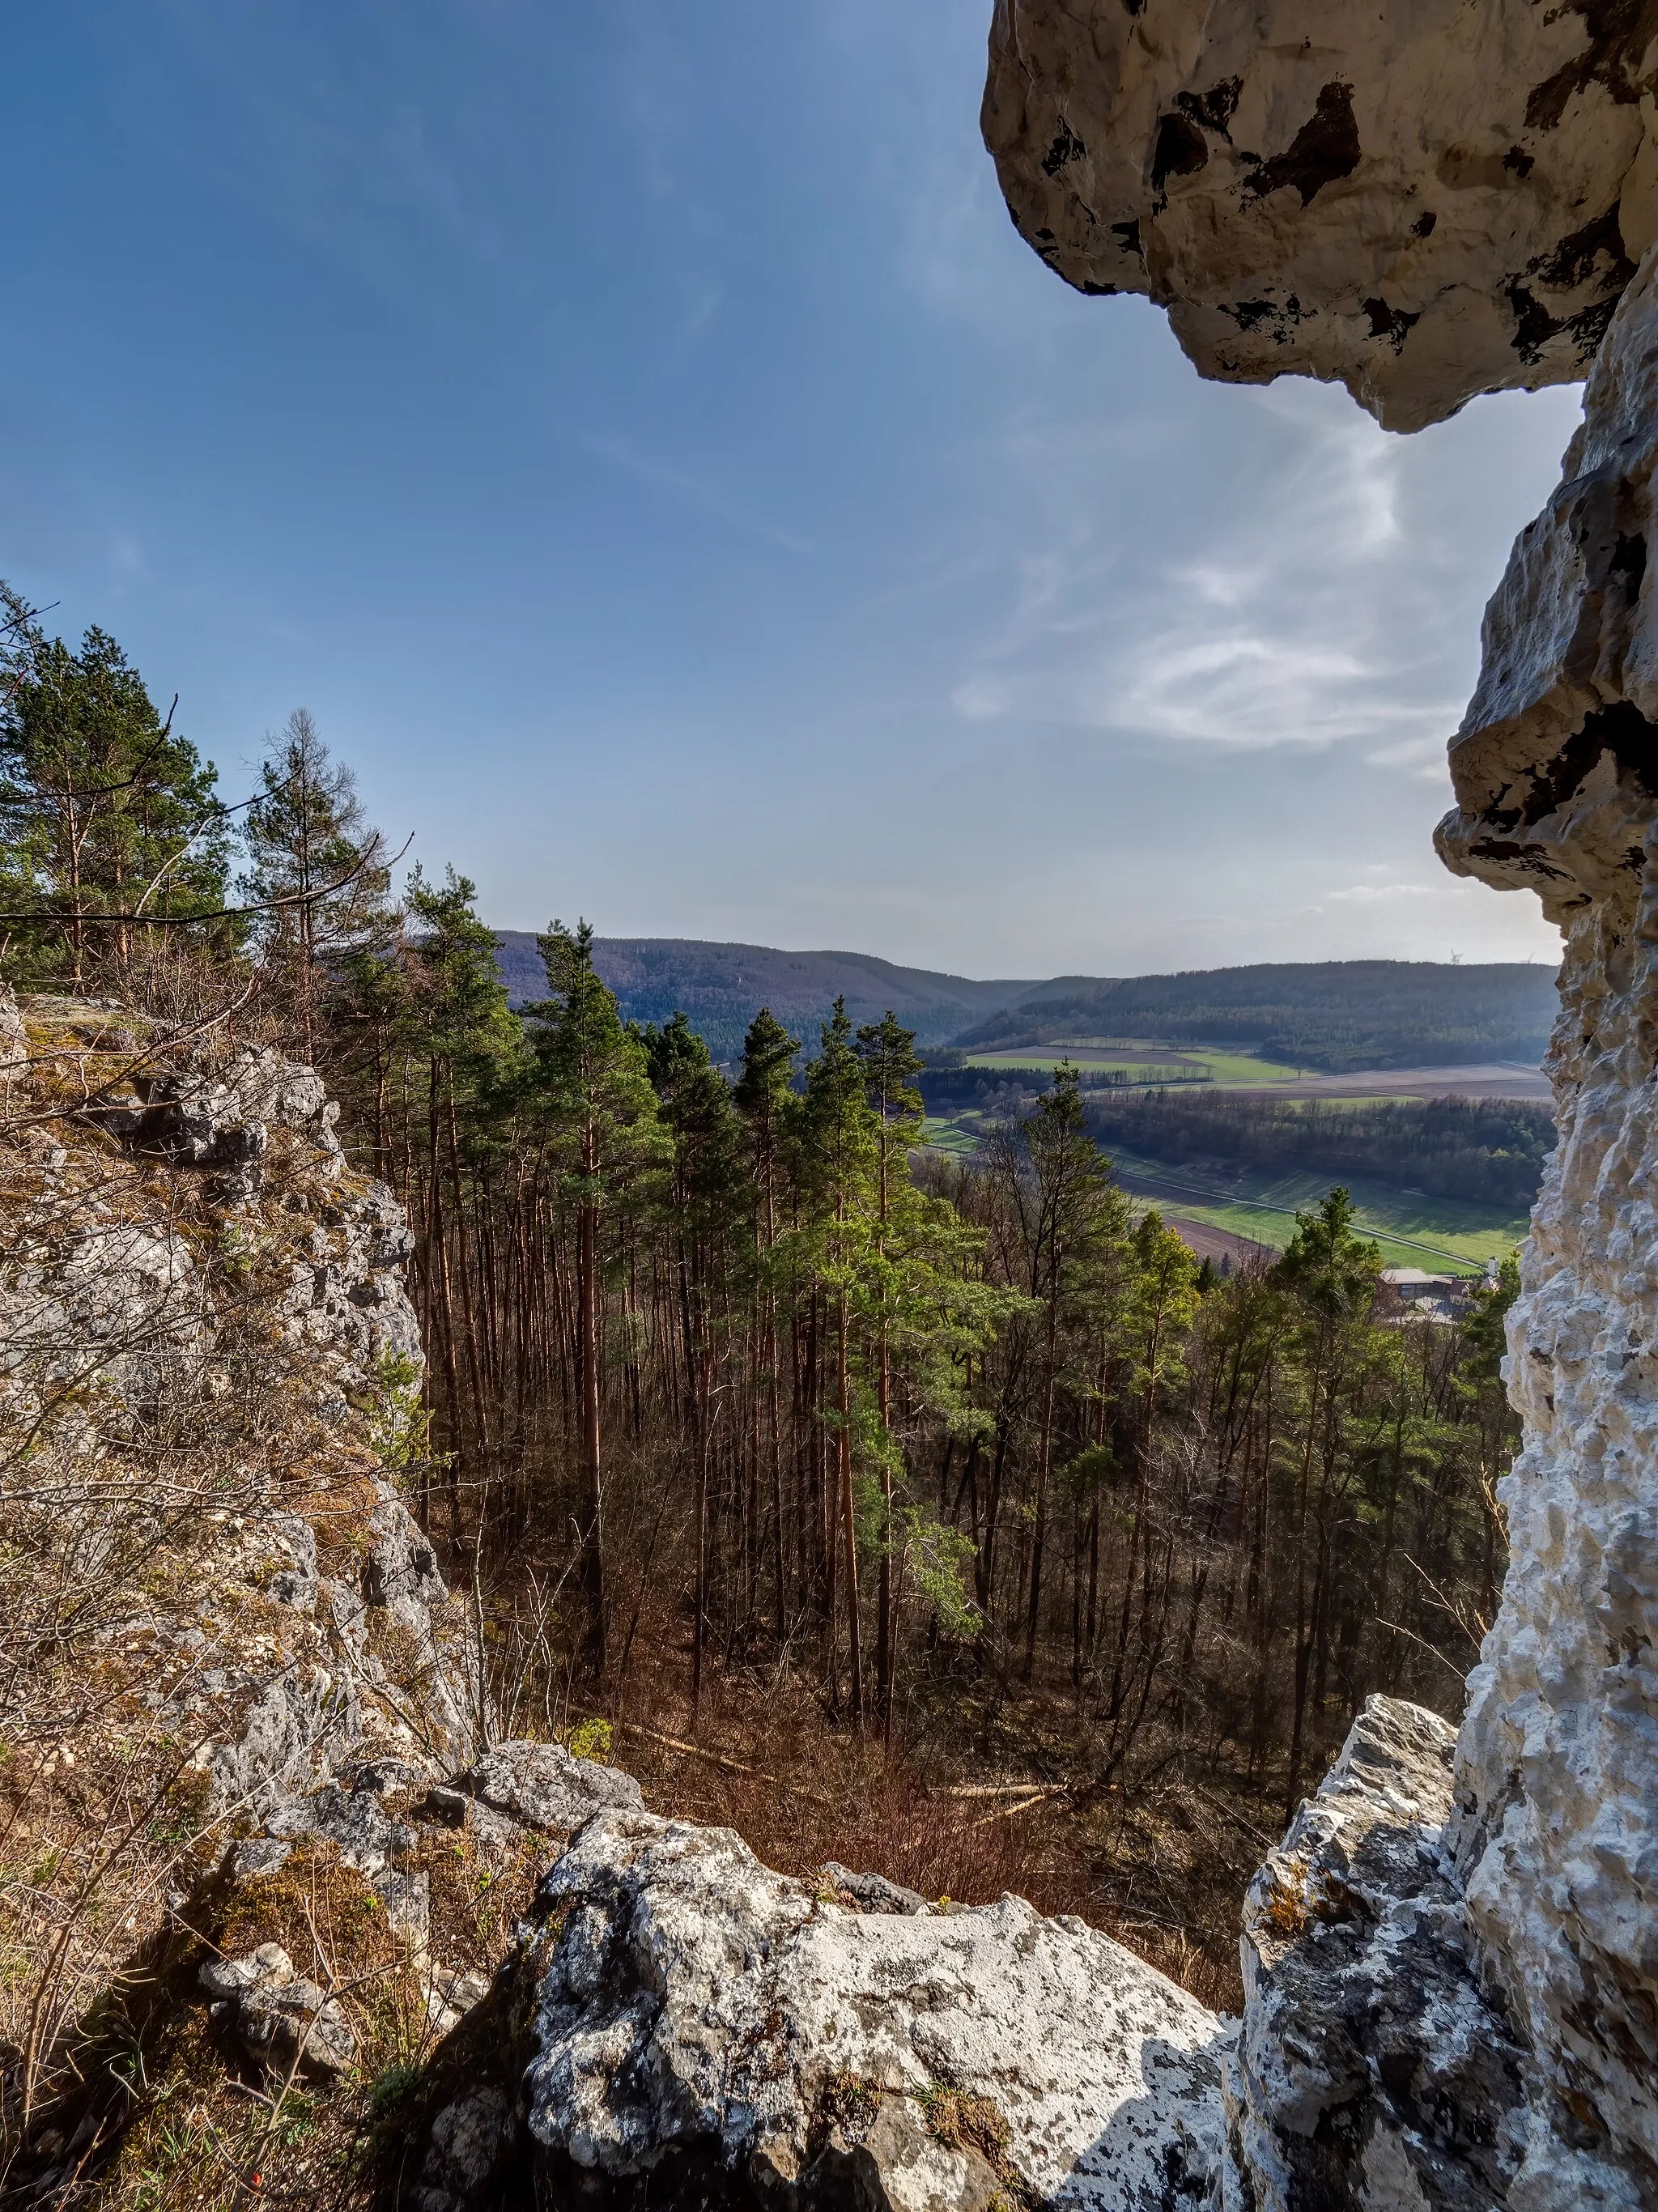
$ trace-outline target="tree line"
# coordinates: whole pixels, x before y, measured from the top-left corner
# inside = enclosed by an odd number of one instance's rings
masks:
[[[1339,1176],[1359,1176],[1409,1186],[1417,1191],[1525,1210],[1533,1204],[1556,1133],[1549,1109],[1530,1101],[1447,1097],[1426,1100],[1303,1102],[1218,1091],[1199,1097],[1157,1091],[1091,1104],[1090,1122],[1100,1139],[1157,1159],[1176,1163],[1196,1158],[1291,1165]]]
[[[629,1023],[594,967],[591,928],[554,921],[538,939],[543,994],[512,1012],[471,883],[416,867],[394,900],[389,851],[307,715],[273,740],[250,800],[222,803],[214,775],[101,632],[71,653],[12,601],[9,689],[0,686],[0,861],[6,887],[5,973],[27,986],[104,991],[143,1006],[187,965],[329,1079],[353,1157],[398,1191],[417,1233],[411,1284],[424,1330],[428,1444],[403,1470],[415,1506],[518,1664],[562,1670],[600,1709],[667,1685],[696,1719],[713,1671],[787,1667],[817,1681],[826,1714],[906,1746],[1029,1706],[1101,1792],[1192,1760],[1292,1801],[1370,1689],[1451,1702],[1493,1604],[1503,1544],[1495,1489],[1515,1440],[1497,1369],[1512,1267],[1458,1328],[1377,1317],[1378,1255],[1334,1189],[1275,1265],[1222,1279],[1114,1184],[1074,1069],[1011,1105],[966,1160],[927,1152],[913,1035],[891,1016],[857,1025],[841,1006],[807,1038],[760,1011],[727,1073],[684,1016]]]
[[[1512,1060],[1533,1063],[1542,1055],[1558,1007],[1552,970],[1540,964],[1350,961],[1272,964],[1084,982],[1047,991],[977,1024],[956,1040],[972,1049],[994,1045],[1035,1045],[1047,1039],[1123,1036],[1234,1046],[1294,1066],[1333,1070]]]

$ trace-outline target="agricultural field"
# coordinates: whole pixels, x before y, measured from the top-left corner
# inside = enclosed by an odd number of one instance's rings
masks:
[[[1381,1246],[1384,1264],[1479,1273],[1488,1259],[1503,1257],[1527,1234],[1527,1215],[1444,1197],[1419,1195],[1363,1178],[1237,1167],[1219,1176],[1196,1167],[1175,1167],[1115,1147],[1108,1148],[1121,1183],[1136,1201],[1156,1207],[1171,1222],[1189,1221],[1281,1251],[1296,1232],[1295,1212],[1316,1205],[1338,1179],[1348,1187],[1357,1209],[1357,1226]],[[940,1151],[963,1158],[974,1152],[980,1133],[980,1116],[968,1114],[927,1120],[927,1142]]]
[[[1431,1266],[1434,1262],[1476,1273],[1488,1259],[1500,1259],[1527,1236],[1527,1217],[1446,1197],[1420,1195],[1356,1177],[1240,1168],[1226,1174],[1224,1186],[1197,1168],[1175,1168],[1117,1149],[1113,1157],[1120,1181],[1129,1193],[1158,1206],[1170,1218],[1185,1218],[1281,1249],[1296,1232],[1295,1212],[1316,1205],[1336,1179],[1345,1182],[1356,1203],[1357,1228],[1378,1242],[1387,1265]]]
[[[1023,1069],[1048,1075],[1066,1060],[1080,1069],[1123,1067],[1130,1072],[1130,1079],[1151,1083],[1206,1079],[1233,1088],[1295,1082],[1303,1071],[1251,1054],[1206,1048],[1173,1048],[1155,1041],[1123,1040],[1094,1041],[1079,1039],[1051,1045],[974,1053],[968,1054],[967,1066],[1011,1071]]]

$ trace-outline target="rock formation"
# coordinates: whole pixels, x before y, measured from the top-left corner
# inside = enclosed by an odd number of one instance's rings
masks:
[[[1230,2156],[1216,2183],[1228,2205],[1632,2207],[1658,2203],[1658,641],[1649,560],[1658,427],[1658,159],[1653,142],[1658,12],[1649,6],[1393,0],[1372,11],[1199,9],[1188,0],[999,0],[984,122],[1017,224],[1045,260],[1084,289],[1148,292],[1205,374],[1258,381],[1288,370],[1339,380],[1391,428],[1440,420],[1477,391],[1593,374],[1558,492],[1519,540],[1486,617],[1480,682],[1450,755],[1457,805],[1437,834],[1448,865],[1501,888],[1531,888],[1566,933],[1561,1015],[1549,1057],[1561,1134],[1539,1200],[1510,1332],[1509,1391],[1526,1419],[1525,1447],[1503,1485],[1512,1559],[1449,1775],[1437,1774],[1427,1719],[1373,1711],[1250,1894],[1244,1949],[1248,2008],[1229,2079]]]
[[[993,2203],[1054,2202],[1107,2212],[1201,2201],[1221,2142],[1220,2060],[1228,2038],[1204,2008],[1128,1951],[1074,1918],[1045,1919],[1013,1896],[983,1909],[941,1909],[834,1868],[811,1885],[768,1871],[733,1833],[611,1809],[590,1820],[544,1880],[513,1963],[482,2015],[501,2067],[460,2069],[433,2118],[416,2201],[422,2212],[477,2212],[530,2177],[537,2201],[563,2202],[583,2183],[616,2201],[849,2203],[910,2212],[987,2212]]]
[[[1658,21],[1647,1],[1389,0],[1364,9],[1278,0],[1222,9],[1188,0],[997,0],[982,125],[1016,226],[1052,269],[1087,293],[1139,293],[1166,307],[1181,345],[1205,376],[1258,383],[1289,371],[1340,381],[1387,427],[1408,430],[1442,417],[1481,391],[1571,380],[1582,375],[1636,264],[1658,230],[1658,136],[1653,104]]]

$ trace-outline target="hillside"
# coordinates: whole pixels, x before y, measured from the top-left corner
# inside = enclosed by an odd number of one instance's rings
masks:
[[[944,1044],[969,1025],[1014,1006],[1053,984],[1028,980],[981,981],[901,966],[867,954],[835,951],[795,951],[747,945],[666,939],[598,939],[594,963],[629,1019],[659,1023],[683,1010],[718,1060],[738,1056],[747,1024],[762,1005],[814,1047],[817,1024],[828,1018],[837,994],[845,996],[848,1012],[858,1024],[877,1020],[890,1008],[925,1047]],[[501,932],[499,966],[514,1006],[544,997],[546,986],[533,933]]]
[[[1544,1050],[1557,1008],[1553,970],[1533,963],[1461,964],[1384,961],[1268,964],[1126,979],[1061,979],[974,1024],[958,1041],[965,1046],[1033,1044],[1091,1036],[1241,1043],[1282,1062],[1332,1070],[1511,1060],[1534,1064]]]
[[[807,951],[676,939],[598,939],[595,963],[629,1018],[659,1024],[683,1009],[719,1060],[737,1057],[747,1024],[763,1004],[810,1045],[841,994],[854,1022],[878,1020],[890,1007],[926,1048],[1033,1045],[1093,1035],[1173,1042],[1227,1041],[1297,1066],[1330,1070],[1540,1060],[1557,1009],[1552,969],[1528,963],[1461,964],[1383,961],[1282,963],[1127,978],[975,979],[897,965],[870,955],[835,951]],[[546,987],[532,933],[498,932],[500,969],[514,1006],[541,998]]]

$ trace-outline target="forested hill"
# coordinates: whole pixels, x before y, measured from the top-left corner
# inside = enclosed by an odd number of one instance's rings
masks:
[[[1533,963],[1460,964],[1382,961],[1270,964],[1093,981],[1057,981],[970,1026],[957,1042],[981,1047],[1037,1044],[1093,1036],[1240,1044],[1291,1064],[1330,1070],[1515,1060],[1534,1065],[1544,1050],[1557,1008],[1553,969]]]
[[[876,1021],[890,1008],[926,1047],[1031,1045],[1095,1036],[1239,1044],[1297,1065],[1327,1070],[1509,1060],[1537,1062],[1557,1010],[1552,969],[1537,963],[1454,964],[1377,961],[1271,964],[1122,979],[1072,976],[1040,981],[978,980],[896,965],[869,955],[665,939],[598,939],[595,964],[630,1019],[660,1023],[683,1009],[720,1061],[737,1058],[747,1024],[762,1004],[811,1046],[839,994],[855,1023]],[[543,997],[546,986],[531,933],[500,932],[500,967],[515,1005]]]
[[[719,1061],[737,1059],[748,1024],[762,1005],[815,1048],[817,1025],[829,1016],[836,996],[844,994],[848,1013],[858,1024],[877,1021],[890,1008],[924,1048],[945,1044],[965,1027],[1054,985],[1033,980],[980,981],[896,965],[871,955],[835,951],[803,951],[698,940],[600,938],[594,943],[594,964],[629,1018],[660,1024],[683,1010]],[[498,964],[514,1005],[544,997],[546,985],[532,933],[501,932]]]

